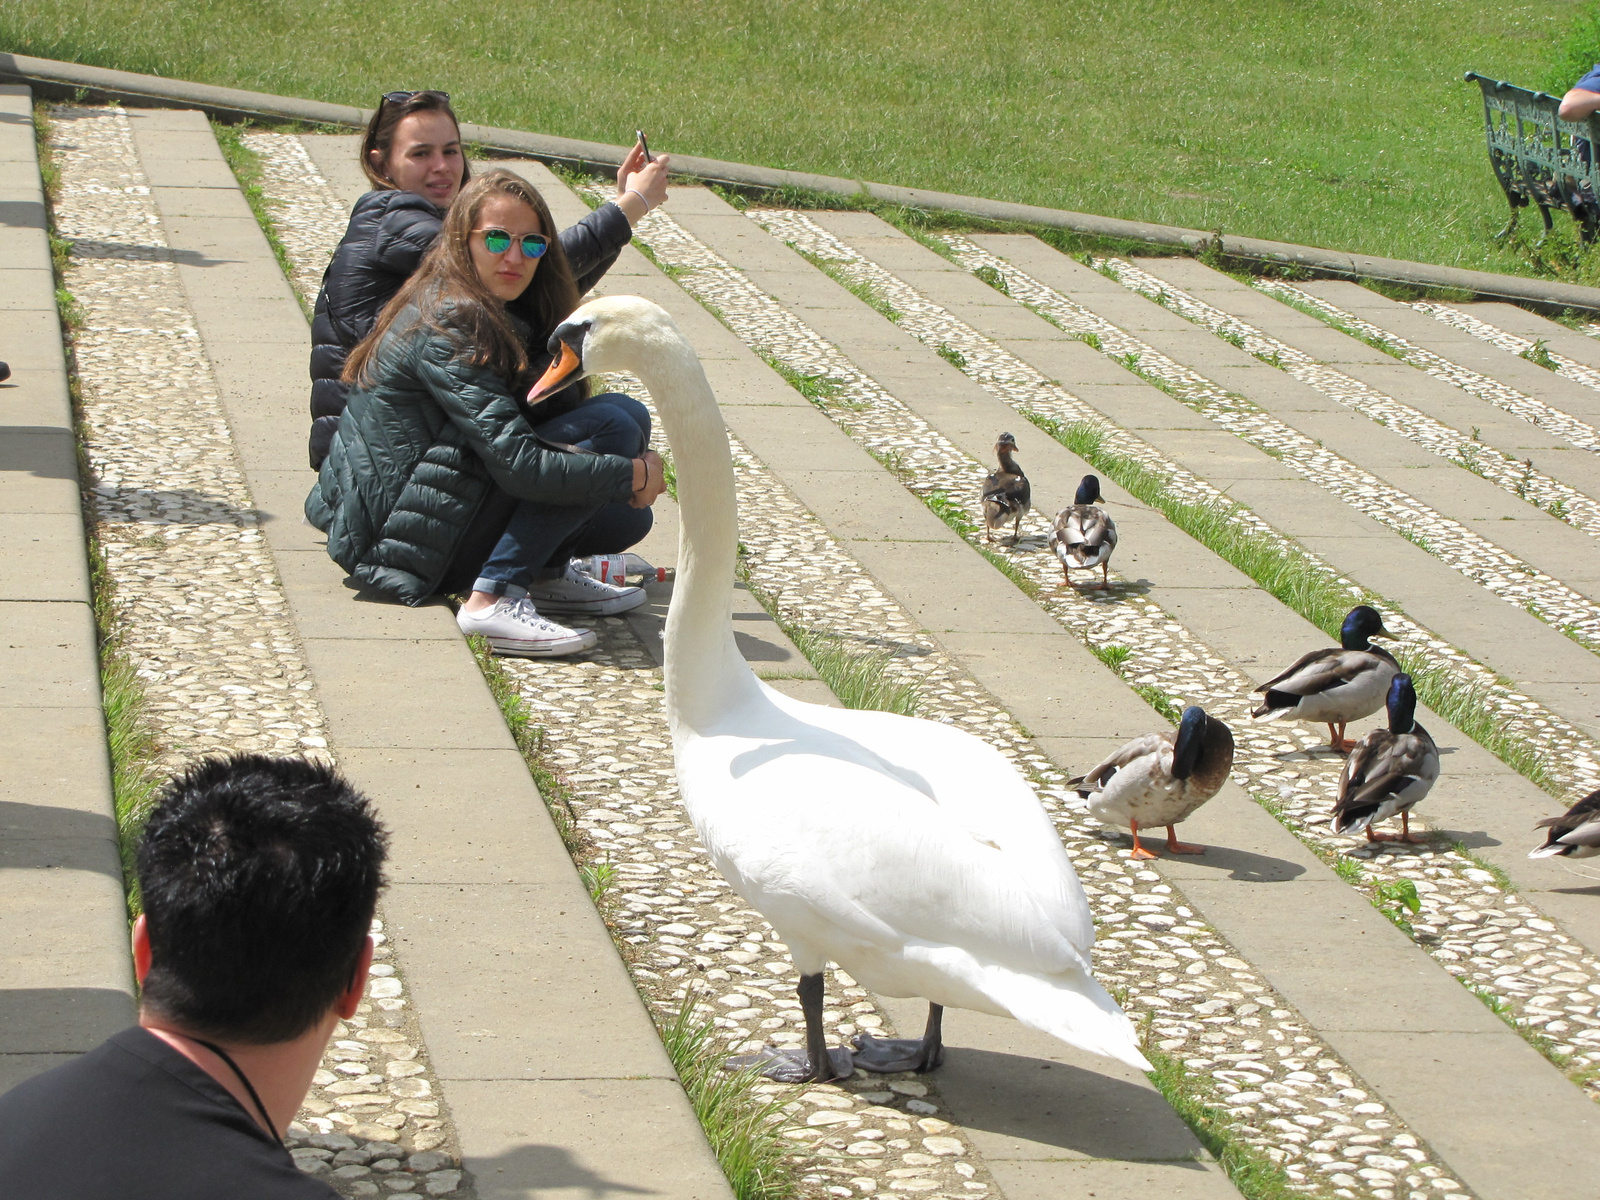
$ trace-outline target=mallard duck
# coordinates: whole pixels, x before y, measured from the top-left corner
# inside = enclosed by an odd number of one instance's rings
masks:
[[[1218,792],[1230,773],[1235,745],[1229,726],[1193,705],[1184,710],[1178,729],[1153,733],[1131,741],[1083,776],[1068,781],[1089,803],[1090,812],[1104,820],[1131,827],[1134,859],[1156,858],[1156,854],[1140,845],[1139,829],[1166,826],[1168,852],[1178,854],[1200,854],[1205,847],[1178,842],[1174,827]]]
[[[1282,672],[1254,690],[1265,695],[1264,702],[1252,714],[1257,720],[1289,719],[1328,724],[1331,749],[1348,753],[1356,744],[1344,736],[1347,723],[1373,714],[1384,706],[1386,694],[1400,667],[1390,653],[1369,643],[1372,636],[1394,637],[1384,628],[1380,614],[1368,605],[1358,605],[1347,614],[1341,629],[1341,647],[1311,651]]]
[[[998,458],[998,469],[987,476],[982,493],[982,504],[986,525],[985,536],[987,541],[993,542],[993,532],[1008,523],[1013,524],[1013,546],[1020,538],[1020,521],[1031,511],[1031,485],[1013,457],[1018,447],[1011,432],[1000,434],[994,449]]]
[[[1440,772],[1439,754],[1432,737],[1414,720],[1416,697],[1410,676],[1400,672],[1391,680],[1386,701],[1389,726],[1371,730],[1353,750],[1342,771],[1331,826],[1336,834],[1350,834],[1365,829],[1368,842],[1392,841],[1417,842],[1409,833],[1409,810],[1427,795]],[[1399,814],[1402,819],[1402,832],[1397,835],[1374,834],[1371,825]]]
[[[1108,588],[1108,565],[1110,557],[1117,544],[1117,529],[1109,515],[1096,505],[1104,501],[1097,476],[1090,474],[1084,476],[1077,490],[1073,505],[1063,509],[1057,514],[1050,542],[1063,567],[1065,581],[1071,586],[1070,569],[1091,569],[1097,566],[1102,569],[1101,591]]]
[[[1545,843],[1529,853],[1530,858],[1560,856],[1583,858],[1600,854],[1600,789],[1574,804],[1564,815],[1540,820],[1535,827],[1550,829]]]
[[[738,650],[730,617],[738,544],[735,477],[724,421],[696,354],[663,308],[636,297],[617,296],[586,303],[559,325],[548,345],[557,358],[530,396],[541,399],[588,372],[636,373],[653,397],[676,463],[681,547],[664,637],[665,702],[682,802],[713,863],[740,896],[771,923],[801,975],[797,992],[807,1028],[804,1052],[768,1047],[754,1064],[771,1077],[789,1082],[849,1077],[855,1066],[886,1072],[932,1069],[941,1059],[943,1009],[955,1006],[1013,1018],[1070,1044],[1148,1070],[1131,1023],[1090,971],[1093,925],[1088,904],[1057,831],[1028,784],[998,749],[945,724],[888,713],[811,705],[775,691],[756,678]],[[873,993],[929,1000],[928,1024],[921,1039],[856,1038],[851,1049],[827,1046],[823,1021],[824,967],[833,960]]]

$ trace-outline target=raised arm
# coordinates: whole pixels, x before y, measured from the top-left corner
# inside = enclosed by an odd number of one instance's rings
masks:
[[[580,294],[586,293],[599,281],[631,239],[633,226],[667,199],[667,173],[671,156],[658,156],[653,162],[645,163],[643,146],[636,144],[625,158],[617,174],[617,193],[611,201],[560,233],[562,247],[570,263]]]

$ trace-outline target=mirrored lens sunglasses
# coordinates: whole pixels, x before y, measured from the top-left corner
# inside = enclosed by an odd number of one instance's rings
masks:
[[[542,235],[529,233],[516,238],[506,230],[494,228],[473,231],[482,234],[485,247],[492,254],[503,254],[508,250],[514,240],[519,241],[522,254],[528,259],[537,259],[543,256],[548,246],[548,239]]]

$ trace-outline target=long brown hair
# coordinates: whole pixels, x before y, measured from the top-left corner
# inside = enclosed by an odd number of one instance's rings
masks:
[[[381,312],[368,336],[348,354],[343,374],[344,382],[361,385],[378,345],[402,312],[415,304],[423,327],[444,333],[460,347],[458,353],[474,366],[486,366],[514,385],[528,368],[528,356],[510,315],[526,321],[537,346],[579,305],[579,293],[548,207],[536,188],[508,170],[494,169],[471,181],[448,210],[439,236],[411,278]],[[506,195],[525,203],[536,215],[549,242],[530,283],[519,298],[503,303],[484,286],[471,257],[469,239],[485,203],[492,195]]]
[[[387,163],[391,152],[396,128],[403,118],[414,113],[440,111],[448,115],[456,127],[459,139],[460,124],[446,94],[438,91],[414,91],[405,101],[381,100],[368,125],[362,141],[359,160],[362,169],[375,190],[397,190],[396,185],[373,166],[372,155],[376,150],[381,161]],[[470,180],[470,166],[463,151],[462,185]]]

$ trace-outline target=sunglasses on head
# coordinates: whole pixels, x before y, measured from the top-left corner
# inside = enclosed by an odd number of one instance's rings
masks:
[[[395,91],[384,93],[381,97],[382,102],[402,104],[418,96],[433,95],[440,97],[444,102],[449,103],[449,93],[430,89],[412,91]]]
[[[498,227],[472,231],[482,234],[485,247],[492,254],[502,254],[508,251],[514,241],[519,242],[522,254],[528,259],[537,259],[543,256],[548,246],[548,240],[544,235],[530,233],[514,238],[512,234]]]

